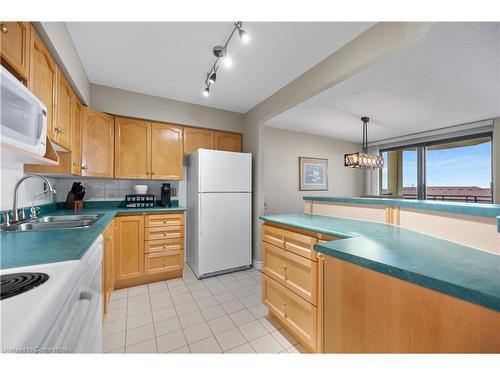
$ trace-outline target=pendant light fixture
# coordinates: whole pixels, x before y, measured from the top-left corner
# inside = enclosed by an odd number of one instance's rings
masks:
[[[232,66],[232,59],[228,54],[227,49],[228,45],[236,30],[238,30],[238,34],[243,43],[247,44],[250,40],[250,35],[242,28],[243,24],[242,21],[238,21],[233,24],[234,26],[232,31],[228,38],[223,46],[219,45],[214,47],[212,51],[216,59],[209,72],[207,73],[205,81],[205,87],[202,92],[203,96],[208,97],[210,92],[210,85],[215,84],[217,76],[217,72],[219,67],[219,60],[222,60],[224,67],[228,68]]]
[[[357,168],[372,169],[382,168],[384,164],[384,160],[382,156],[378,155],[372,155],[368,154],[367,127],[367,125],[370,119],[366,116],[361,118],[363,125],[362,131],[363,135],[362,146],[362,153],[359,152],[347,154],[344,155],[344,166],[347,167]]]

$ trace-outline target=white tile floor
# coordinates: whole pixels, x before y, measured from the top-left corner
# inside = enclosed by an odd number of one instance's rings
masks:
[[[103,328],[103,345],[105,353],[301,353],[305,351],[279,324],[268,315],[268,310],[261,302],[261,274],[257,269],[251,269],[201,280],[197,280],[187,264],[182,278],[119,290],[112,294],[106,321]]]

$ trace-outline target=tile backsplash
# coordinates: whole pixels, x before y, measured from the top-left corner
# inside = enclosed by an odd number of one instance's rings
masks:
[[[65,201],[67,194],[70,190],[73,182],[78,180],[86,189],[84,201],[113,200],[124,200],[127,194],[134,194],[134,185],[139,184],[148,186],[147,194],[155,194],[157,199],[160,199],[160,190],[163,183],[170,183],[172,187],[176,189],[177,195],[176,197],[179,201],[180,205],[185,206],[186,202],[186,189],[184,181],[142,180],[102,179],[75,177],[56,178],[57,201],[61,202]]]

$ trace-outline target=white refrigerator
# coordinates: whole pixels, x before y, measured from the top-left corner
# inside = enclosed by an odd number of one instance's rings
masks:
[[[252,159],[250,153],[241,153],[201,149],[188,156],[187,169],[187,262],[197,277],[202,278],[251,267],[252,262],[251,235],[251,197]]]

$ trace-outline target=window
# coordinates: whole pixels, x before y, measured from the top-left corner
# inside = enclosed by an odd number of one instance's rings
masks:
[[[490,133],[475,136],[424,143],[414,146],[382,150],[381,154],[384,159],[384,167],[381,171],[381,194],[409,199],[423,199],[447,201],[486,203],[492,203],[492,138]]]

